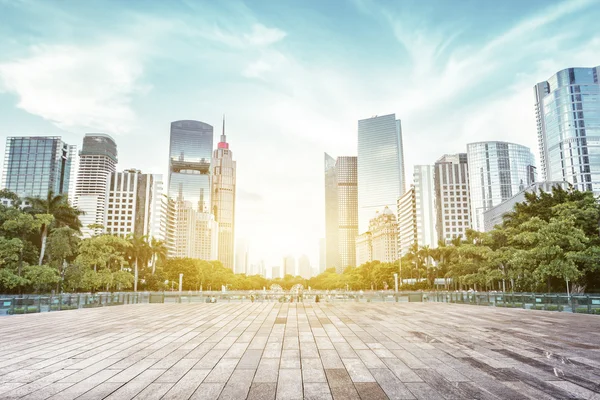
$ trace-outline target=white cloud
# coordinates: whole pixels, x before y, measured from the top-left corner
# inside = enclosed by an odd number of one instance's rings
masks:
[[[122,41],[110,41],[98,46],[47,45],[32,47],[31,56],[0,64],[0,85],[6,91],[14,93],[19,99],[17,106],[32,114],[38,115],[65,129],[82,128],[114,133],[130,131],[135,123],[135,115],[131,107],[132,97],[137,93],[149,89],[138,82],[144,70],[135,47]]]
[[[253,24],[251,33],[243,35],[246,41],[249,45],[260,46],[268,46],[277,42],[281,40],[286,36],[286,32],[283,31],[276,28],[268,28],[261,24]]]

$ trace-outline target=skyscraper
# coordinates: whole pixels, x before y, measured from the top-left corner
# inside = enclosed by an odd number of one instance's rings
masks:
[[[533,155],[527,147],[512,143],[502,142],[478,142],[467,144],[467,150],[472,228],[479,231],[484,231],[484,212],[510,198],[535,182],[536,174]],[[462,189],[462,198],[467,193]]]
[[[466,230],[471,228],[471,211],[469,189],[469,166],[467,162],[467,153],[460,153],[452,155],[443,155],[434,165],[435,206],[436,210],[436,226],[438,239],[448,242],[457,237],[466,238]]]
[[[133,235],[138,236],[146,236],[164,241],[167,233],[163,230],[164,224],[161,219],[167,218],[161,205],[162,200],[162,175],[144,174],[135,170],[128,170],[123,172],[116,172],[109,174],[106,190],[106,200],[104,220],[104,225],[107,233],[115,234],[121,236]]]
[[[567,181],[577,189],[583,191],[592,191],[596,194],[600,194],[600,122],[600,66],[593,68],[570,68],[561,70],[544,82],[538,83],[534,88],[539,149],[541,170],[545,181]]]
[[[312,275],[312,270],[310,262],[310,260],[307,255],[304,255],[304,254],[299,257],[298,262],[298,275],[305,279],[310,279]]]
[[[336,267],[337,271],[341,273],[347,267],[356,265],[355,239],[358,234],[358,209],[357,176],[357,157],[344,156],[334,159],[325,152],[325,183],[326,249],[326,268]]]
[[[61,140],[61,137],[8,137],[6,143],[4,166],[2,178],[2,188],[13,192],[22,197],[37,197],[46,198],[49,191],[59,194],[68,195],[75,177],[76,146],[67,144]]]
[[[284,277],[289,274],[289,275],[296,276],[296,261],[294,257],[295,256],[289,255],[283,258],[283,273]]]
[[[398,198],[403,194],[405,189],[404,172],[404,163],[401,126],[400,120],[396,120],[395,114],[378,116],[358,121],[358,199],[359,233],[368,230],[369,221],[377,210],[381,210],[386,206],[394,210]]]
[[[172,214],[174,221],[174,231],[172,236],[168,238],[171,256],[196,258],[209,260],[217,258],[218,234],[218,225],[211,213],[211,166],[213,139],[213,127],[205,123],[191,120],[183,120],[171,122],[169,160],[169,180],[168,197],[173,200],[170,204],[174,207]]]
[[[398,228],[398,242],[397,246],[398,254],[398,258],[400,258],[408,252],[413,244],[418,242],[417,227],[416,204],[415,188],[412,186],[397,200]]]
[[[234,273],[239,274],[248,274],[250,266],[249,261],[249,245],[247,240],[243,239],[238,239],[236,242],[236,249],[235,262]]]
[[[419,246],[428,246],[431,248],[436,248],[438,244],[438,239],[436,227],[435,192],[435,186],[434,175],[435,167],[431,165],[414,165],[413,182],[415,201],[415,210],[417,242]]]
[[[109,135],[98,133],[85,135],[80,153],[77,181],[75,186],[74,205],[84,213],[79,217],[83,226],[82,231],[83,237],[87,237],[104,232],[104,219],[106,200],[106,187],[109,174],[116,171],[117,157],[117,147],[115,142]]]
[[[219,226],[218,251],[218,258],[225,268],[234,269],[234,237],[235,215],[236,173],[236,162],[233,160],[232,153],[227,142],[225,132],[225,120],[223,120],[223,129],[221,137],[216,150],[213,151],[212,168],[212,212]]]
[[[339,227],[338,222],[338,201],[337,180],[335,168],[335,159],[325,153],[324,158],[325,197],[325,249],[326,253],[325,262],[326,268],[336,267],[339,263],[338,232]]]

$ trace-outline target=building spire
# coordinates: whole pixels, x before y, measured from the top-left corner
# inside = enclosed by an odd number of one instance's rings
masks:
[[[220,138],[220,141],[217,148],[228,149],[228,144],[226,139],[225,128],[225,114],[223,114],[222,134]]]

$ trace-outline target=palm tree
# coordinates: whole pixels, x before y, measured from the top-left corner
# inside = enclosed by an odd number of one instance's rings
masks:
[[[139,261],[146,263],[151,256],[151,250],[147,240],[147,236],[136,236],[132,233],[128,238],[129,242],[131,243],[131,247],[128,248],[128,256],[130,260],[134,262],[134,292],[137,292],[137,288],[139,272]]]
[[[152,264],[152,274],[154,274],[156,269],[156,265],[158,260],[164,261],[167,256],[168,249],[165,242],[155,238],[153,236],[149,244],[152,254],[151,258]]]
[[[33,215],[40,214],[48,214],[53,216],[53,221],[49,223],[42,223],[40,230],[41,242],[39,262],[38,266],[42,264],[45,254],[47,238],[50,228],[61,227],[66,226],[79,232],[82,225],[78,217],[83,213],[81,211],[71,206],[67,201],[67,197],[62,194],[54,195],[54,191],[49,191],[46,198],[36,197],[26,197],[26,202],[30,203],[24,210]]]

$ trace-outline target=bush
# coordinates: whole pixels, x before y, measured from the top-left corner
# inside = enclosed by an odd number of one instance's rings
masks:
[[[69,305],[65,304],[60,306],[60,310],[58,305],[51,305],[50,307],[50,311],[56,311],[69,310],[76,309],[79,307],[76,305]]]
[[[496,307],[509,308],[523,308],[523,303],[511,303],[513,304],[507,303],[496,303]]]
[[[102,307],[102,305],[97,303],[92,303],[88,304],[84,304],[83,307],[84,308],[95,308]]]
[[[565,308],[561,305],[555,305],[549,304],[551,305],[533,305],[531,309],[533,310],[537,310],[556,311],[563,311],[564,309]]]
[[[38,313],[39,311],[37,306],[29,306],[27,307],[16,307],[12,310],[8,310],[8,314],[13,314]]]
[[[588,308],[586,307],[577,307],[575,310],[576,313],[588,313]],[[589,314],[600,315],[600,308],[592,308],[589,313]]]

